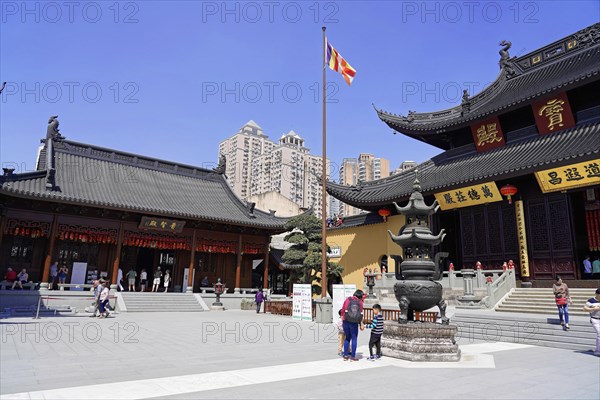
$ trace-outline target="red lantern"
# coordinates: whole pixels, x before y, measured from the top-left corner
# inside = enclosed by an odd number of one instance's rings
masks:
[[[511,197],[515,195],[518,191],[518,189],[514,186],[509,184],[506,184],[500,189],[500,193],[505,196],[506,196],[509,202],[509,204],[512,204],[512,200]]]

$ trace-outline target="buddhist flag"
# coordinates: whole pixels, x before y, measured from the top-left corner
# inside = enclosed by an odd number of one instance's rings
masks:
[[[339,72],[347,83],[350,86],[356,74],[356,70],[349,64],[331,44],[327,40],[327,63],[330,69]]]

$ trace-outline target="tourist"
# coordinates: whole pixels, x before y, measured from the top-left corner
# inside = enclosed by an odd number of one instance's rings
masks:
[[[13,269],[9,267],[5,276],[4,279],[7,283],[14,283],[17,279],[17,273]]]
[[[256,313],[258,314],[260,311],[261,306],[264,300],[264,294],[263,289],[259,289],[255,296],[256,308]]]
[[[568,286],[562,280],[560,276],[556,276],[556,282],[553,286],[553,292],[555,297],[555,301],[558,308],[560,322],[565,330],[569,330],[569,322],[568,305],[573,303],[570,298]]]
[[[56,261],[50,265],[49,289],[50,290],[52,290],[58,274],[58,262]]]
[[[28,273],[27,273],[25,267],[19,274],[17,278],[13,283],[12,288],[13,290],[18,285],[19,289],[23,289],[23,284],[27,283],[29,279]]]
[[[595,350],[593,354],[600,357],[600,287],[595,292],[595,297],[593,297],[588,300],[583,308],[585,311],[590,313],[590,321],[592,325],[596,332],[596,345]]]
[[[123,277],[123,272],[121,268],[119,266],[118,270],[117,279],[118,290],[122,292],[124,291],[124,289],[122,285]]]
[[[206,275],[201,281],[201,282],[200,286],[203,287],[210,287],[210,283],[208,278]]]
[[[135,281],[137,276],[137,272],[132,268],[128,271],[127,275],[128,283],[128,291],[130,291],[135,292]]]
[[[164,292],[165,294],[166,292],[167,294],[171,279],[170,270],[166,270],[165,272],[164,281],[164,288],[165,288]]]
[[[356,290],[353,296],[349,297],[344,301],[342,309],[343,328],[345,336],[344,347],[344,352],[343,356],[344,360],[359,361],[356,357],[356,352],[359,326],[362,322],[363,316],[363,292],[360,290]],[[349,347],[351,343],[351,350],[349,353]]]
[[[515,264],[513,260],[509,260],[508,263],[508,268],[509,270],[513,270],[515,268]]]
[[[109,299],[109,294],[110,290],[108,282],[105,282],[101,290],[99,298],[99,309],[100,313],[99,318],[104,318],[108,317],[109,313],[108,314],[107,306]]]
[[[152,292],[157,292],[159,287],[162,276],[161,267],[159,266],[155,272],[154,274],[154,278],[153,283]]]
[[[342,356],[344,355],[343,350],[345,340],[345,336],[344,332],[342,314],[342,309],[341,309],[337,311],[340,317],[340,318],[337,323],[338,333],[338,356]]]
[[[592,264],[592,270],[593,278],[596,279],[600,279],[600,256],[596,256],[595,259]]]
[[[590,260],[590,256],[586,255],[583,261],[583,273],[584,279],[591,279],[592,277],[592,264]]]
[[[96,317],[96,314],[99,310],[100,300],[100,296],[103,286],[104,280],[102,279],[100,280],[94,280],[92,290],[94,298],[92,305],[94,308],[92,312],[92,316],[90,317]]]
[[[370,355],[369,360],[373,361],[382,357],[381,348],[381,339],[383,332],[383,328],[384,322],[383,317],[381,311],[381,307],[378,303],[373,306],[373,311],[374,315],[371,323],[366,325],[366,329],[371,329],[371,334],[369,342],[369,349]],[[373,347],[375,346],[377,350],[375,356],[373,353]]]
[[[68,269],[66,265],[64,264],[63,264],[58,273],[58,278],[59,284],[65,284],[68,273]]]
[[[147,281],[147,274],[146,269],[142,269],[141,273],[140,274],[140,291],[145,293]]]

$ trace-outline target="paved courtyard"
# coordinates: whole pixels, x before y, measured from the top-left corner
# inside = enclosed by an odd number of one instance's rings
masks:
[[[385,358],[379,361],[345,362],[336,356],[337,334],[333,326],[321,326],[308,322],[296,322],[287,317],[232,310],[227,312],[181,313],[124,313],[103,321],[83,316],[44,318],[40,320],[25,318],[1,320],[0,391],[2,399],[159,398],[274,398],[403,398],[600,399],[600,359],[587,353],[510,343],[479,342],[466,337],[459,338],[463,357],[459,363],[415,363]],[[359,353],[367,353],[368,332],[360,335]]]

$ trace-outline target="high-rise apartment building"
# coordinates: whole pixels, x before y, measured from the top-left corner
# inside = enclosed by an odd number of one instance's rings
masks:
[[[394,175],[401,172],[416,168],[417,166],[417,162],[413,161],[405,161],[400,164],[399,168],[398,168],[391,173],[391,175]]]
[[[305,145],[305,140],[295,132],[291,131],[281,136],[278,143],[273,142],[264,133],[261,127],[253,121],[249,121],[233,136],[220,143],[219,148],[219,157],[224,156],[226,161],[226,175],[235,193],[245,199],[249,197],[272,191],[277,192],[304,208],[313,208],[316,215],[320,217],[323,209],[321,186],[318,179],[322,174],[322,157],[309,154],[309,150]],[[329,178],[330,163],[326,161],[327,178]]]
[[[389,160],[376,157],[372,154],[360,153],[358,159],[350,158],[344,158],[340,170],[340,183],[346,185],[355,185],[361,182],[365,182],[384,178],[390,176]],[[361,210],[340,202],[339,213],[345,216],[350,216],[360,214]]]

